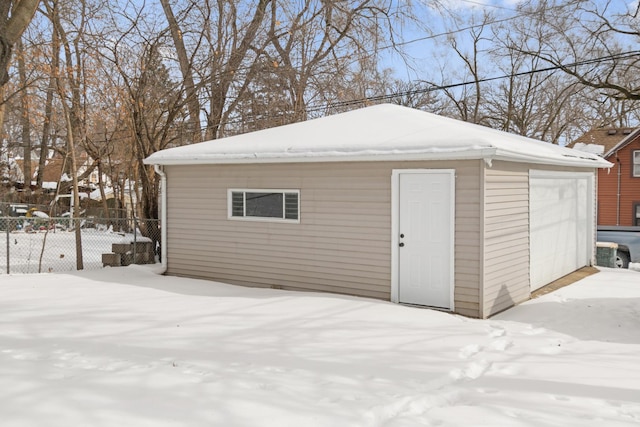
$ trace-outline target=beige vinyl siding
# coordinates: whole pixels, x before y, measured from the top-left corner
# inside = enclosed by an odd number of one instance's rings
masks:
[[[485,165],[484,212],[484,241],[482,266],[484,279],[483,290],[484,306],[483,317],[488,317],[530,298],[529,193],[529,173],[530,169],[552,171],[585,172],[583,168],[559,167],[500,161],[494,161],[491,167]]]
[[[449,167],[456,169],[455,188],[456,192],[455,215],[455,266],[454,281],[455,285],[454,294],[455,312],[475,318],[480,316],[480,288],[481,278],[480,263],[481,245],[480,241],[481,211],[481,175],[483,161],[475,161],[452,162]]]
[[[482,317],[490,316],[529,298],[529,184],[528,180],[529,164],[494,161],[491,167],[486,166],[484,172],[485,177],[484,200],[484,256],[483,263],[484,285],[483,295],[484,305]]]
[[[169,252],[168,265],[170,274],[207,278],[235,284],[292,289],[338,292],[389,299],[390,213],[387,201],[391,199],[388,178],[380,173],[373,176],[358,164],[349,165],[337,164],[329,171],[317,164],[224,165],[174,166],[168,168],[168,242]],[[227,216],[227,192],[229,188],[246,189],[300,189],[300,224],[279,222],[229,220]]]
[[[168,274],[210,279],[233,284],[289,289],[323,291],[390,299],[391,285],[391,175],[393,169],[432,168],[456,168],[456,286],[455,297],[456,311],[473,316],[479,316],[479,262],[480,244],[479,221],[480,204],[479,187],[480,161],[458,162],[368,162],[166,166],[168,178]],[[227,192],[229,188],[244,189],[300,189],[300,223],[229,220],[227,216]]]

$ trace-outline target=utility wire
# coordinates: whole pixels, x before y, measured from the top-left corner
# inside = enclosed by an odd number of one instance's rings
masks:
[[[356,104],[386,100],[398,97],[420,94],[470,85],[475,84],[516,77],[580,66],[600,63],[610,60],[640,57],[640,51],[636,50],[622,53],[609,55],[597,58],[557,65],[536,69],[476,80],[436,86],[434,85],[424,88],[367,97],[359,99],[339,102],[329,104],[328,108],[337,108]],[[312,107],[305,111],[309,112],[319,111],[327,107]]]
[[[376,102],[388,100],[404,96],[414,95],[460,87],[510,78],[518,77],[557,70],[567,68],[600,63],[612,60],[629,58],[640,57],[640,50],[635,50],[579,61],[519,72],[470,81],[454,83],[445,85],[430,85],[429,87],[366,97],[355,99],[307,107],[304,111],[310,113],[325,111],[329,109],[345,107],[372,102]],[[244,120],[239,118],[233,120],[229,120],[224,124],[235,124],[240,123]],[[283,113],[278,115],[269,117],[271,119],[285,116]],[[201,131],[206,130],[206,127],[202,127]]]
[[[378,95],[343,101],[313,105],[304,109],[305,113],[312,113],[361,104],[389,100],[399,97],[414,95],[432,92],[499,80],[546,72],[592,64],[597,64],[613,60],[640,57],[640,50],[636,50],[579,61],[519,72],[470,81],[460,82],[443,85],[431,85],[427,87]],[[199,129],[195,130],[180,128],[175,129],[176,136],[193,134],[197,132],[201,133],[207,130],[208,126],[203,126]],[[243,118],[238,118],[219,123],[216,126],[237,124],[242,122]],[[87,134],[90,139],[98,140],[103,138],[105,134],[96,134]],[[130,137],[114,137],[107,140],[110,142],[115,142],[130,139]],[[271,120],[283,117],[286,115],[281,113],[267,118]],[[90,135],[98,136],[92,139]]]
[[[519,72],[475,80],[442,85],[431,85],[425,88],[416,89],[366,97],[344,101],[316,105],[305,108],[305,113],[311,113],[372,102],[378,102],[393,99],[399,97],[421,94],[460,87],[499,80],[518,77],[568,68],[605,62],[618,59],[640,57],[640,50],[636,50],[579,61]],[[237,124],[243,122],[242,118],[225,121],[224,125]],[[277,115],[268,117],[268,119],[277,119],[286,115],[281,113]],[[199,132],[206,131],[208,127],[204,126],[200,128]],[[194,133],[198,131],[184,131],[184,134]],[[218,123],[218,127],[224,123]]]

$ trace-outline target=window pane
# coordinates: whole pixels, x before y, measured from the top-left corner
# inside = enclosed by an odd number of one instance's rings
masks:
[[[636,177],[640,176],[640,164],[634,164],[633,169],[633,176]]]
[[[232,216],[236,217],[240,217],[244,216],[244,192],[232,192]]]
[[[298,193],[285,193],[285,218],[287,219],[298,220]]]
[[[268,193],[246,192],[246,216],[279,218],[283,218],[283,193]]]

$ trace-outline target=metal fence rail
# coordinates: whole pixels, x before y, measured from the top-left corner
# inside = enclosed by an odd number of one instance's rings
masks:
[[[24,217],[0,217],[0,274],[60,272],[77,270],[78,264],[76,245],[77,230],[79,231],[82,265],[84,269],[98,269],[108,266],[116,267],[132,264],[145,264],[159,262],[160,258],[161,241],[160,224],[158,220],[143,220],[135,218],[124,219],[84,218],[75,219],[62,217],[58,218]]]

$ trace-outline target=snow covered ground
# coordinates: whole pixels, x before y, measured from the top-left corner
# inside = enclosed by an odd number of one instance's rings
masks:
[[[12,426],[332,426],[636,426],[640,424],[640,272],[606,269],[573,285],[518,306],[489,320],[473,320],[445,313],[354,297],[243,288],[216,283],[155,275],[152,266],[134,266],[77,273],[0,276],[0,426]]]
[[[64,230],[52,230],[48,232],[40,230],[36,232],[12,231],[7,236],[5,231],[0,231],[0,275],[7,273],[7,250],[9,254],[9,271],[13,273],[64,272],[76,270],[75,232]],[[116,232],[106,228],[89,228],[82,230],[83,263],[85,269],[95,269],[102,268],[102,254],[111,252],[112,243],[131,243],[134,239],[133,233]],[[138,234],[137,241],[149,241],[149,239]]]

